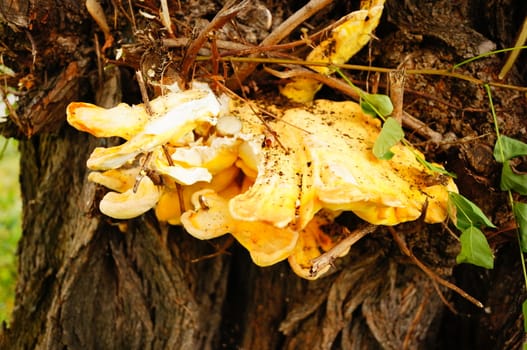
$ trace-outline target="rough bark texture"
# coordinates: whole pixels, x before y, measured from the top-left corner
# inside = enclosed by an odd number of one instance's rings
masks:
[[[4,61],[28,84],[16,115],[0,127],[3,134],[20,138],[23,205],[23,235],[19,247],[19,272],[15,309],[11,324],[0,333],[0,348],[5,349],[383,349],[427,349],[442,348],[517,349],[523,341],[521,303],[525,298],[515,237],[505,232],[490,239],[497,255],[496,268],[491,272],[468,266],[454,267],[458,244],[441,225],[428,226],[420,223],[401,225],[395,229],[418,258],[440,276],[451,280],[487,305],[482,311],[440,286],[402,254],[387,230],[380,229],[354,246],[348,256],[338,261],[330,276],[311,282],[301,280],[283,263],[266,269],[254,266],[245,250],[234,243],[226,252],[205,259],[227,243],[227,237],[210,242],[197,241],[177,228],[163,226],[150,213],[125,223],[112,221],[96,211],[103,190],[87,181],[86,159],[93,148],[106,142],[75,131],[63,123],[66,105],[73,100],[101,100],[96,91],[97,62],[93,42],[98,29],[84,8],[84,2],[71,0],[25,1],[0,1],[0,12],[3,18]],[[511,46],[527,8],[525,1],[393,1],[389,1],[372,52],[375,66],[395,67],[402,63],[405,68],[445,68],[490,48]],[[405,109],[444,136],[445,143],[435,144],[413,135],[411,141],[421,144],[428,157],[443,162],[460,177],[456,180],[463,194],[477,203],[506,232],[512,220],[506,197],[499,189],[499,169],[492,157],[494,137],[487,99],[482,86],[445,77],[410,75],[406,81]],[[525,96],[511,90],[492,89],[503,133],[527,142]],[[484,80],[494,80],[504,58],[496,56],[462,67],[459,71]],[[358,6],[352,1],[332,5],[311,22],[321,26]],[[168,59],[153,37],[137,32],[147,50],[137,61]],[[130,82],[130,68],[122,67],[119,76],[123,99],[137,103],[137,90]],[[303,5],[300,1],[287,5],[266,1],[275,16],[286,16]],[[518,63],[508,82],[517,85],[526,84],[526,67]],[[105,1],[108,18],[129,6],[127,1]],[[127,41],[133,34],[120,15],[117,25],[119,38]],[[158,8],[155,2],[130,1],[132,8]],[[460,311],[455,316],[440,299],[439,291]],[[368,63],[368,50],[363,50],[354,60],[359,63]],[[341,221],[351,227],[357,219],[347,214]],[[220,8],[212,1],[200,5],[210,6],[212,13]],[[364,72],[355,77],[363,82],[370,78]],[[322,95],[335,94],[332,90],[322,90]]]

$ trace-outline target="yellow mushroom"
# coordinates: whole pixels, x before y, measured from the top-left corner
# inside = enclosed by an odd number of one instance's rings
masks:
[[[427,207],[425,222],[439,222],[445,219],[448,191],[458,191],[452,180],[425,168],[416,158],[419,152],[400,145],[393,146],[394,157],[390,160],[378,160],[371,151],[380,130],[380,122],[363,113],[357,103],[318,100],[309,109],[297,108],[282,111],[276,120],[268,121],[268,127],[275,133],[262,137],[267,132],[252,107],[234,103],[230,112],[242,119],[243,148],[243,159],[236,162],[246,174],[256,168],[255,181],[242,188],[242,192],[229,199],[220,197],[214,192],[196,192],[201,201],[194,199],[195,209],[183,214],[182,223],[191,234],[202,239],[213,238],[229,232],[248,249],[257,263],[262,264],[261,255],[264,243],[282,255],[291,249],[288,238],[292,232],[297,232],[299,237],[294,250],[289,256],[289,262],[296,273],[305,278],[317,278],[325,272],[319,270],[314,277],[309,272],[310,262],[335,244],[320,228],[322,224],[330,224],[339,211],[350,210],[368,222],[379,225],[392,225],[417,219]],[[257,233],[265,228],[268,236],[278,238],[271,243],[261,238]],[[321,215],[321,208],[329,209],[334,214],[330,217]]]
[[[140,131],[124,143],[118,146],[107,148],[96,148],[91,155],[87,163],[88,167],[93,170],[104,170],[117,168],[129,161],[134,159],[138,154],[150,151],[173,140],[177,141],[202,124],[215,124],[220,107],[217,99],[210,89],[193,89],[164,96],[152,101],[153,109],[157,114],[153,115]]]
[[[138,176],[141,168],[135,167],[136,168],[118,169],[113,169],[103,172],[91,172],[88,176],[88,180],[93,182],[104,186],[112,190],[119,192],[124,192],[129,189],[133,187]]]
[[[254,107],[248,104],[242,104],[232,101],[230,113],[238,117],[242,122],[242,129],[238,136],[243,141],[238,149],[239,159],[236,164],[252,182],[251,186],[245,191],[231,199],[228,204],[231,216],[238,220],[253,222],[259,221],[272,224],[276,227],[282,228],[287,226],[298,230],[307,223],[319,208],[311,201],[306,198],[314,199],[314,195],[309,184],[311,176],[306,152],[302,145],[305,132],[291,125],[278,122],[274,122],[266,127],[255,113]],[[272,106],[266,106],[273,110],[280,111]],[[303,213],[307,210],[313,212]]]
[[[187,211],[181,216],[181,221],[186,230],[195,237],[201,239],[209,239],[230,233],[248,250],[254,263],[260,266],[269,266],[287,258],[295,248],[298,237],[298,233],[294,230],[287,228],[279,228],[264,222],[250,222],[234,219],[230,214],[226,200],[212,190],[208,189],[193,193],[192,202],[195,209]]]
[[[212,190],[220,194],[223,198],[228,199],[240,193],[240,188],[236,180],[240,172],[239,168],[233,166],[215,175],[210,182],[196,182],[188,186],[181,186],[177,188],[168,184],[164,186],[161,196],[155,208],[155,212],[158,220],[167,222],[172,225],[181,225],[180,216],[186,210],[192,208],[191,199],[192,195],[196,192],[205,189]]]
[[[380,20],[382,13],[385,0],[363,0],[361,3],[361,9],[353,12],[340,19],[341,23],[332,30],[329,38],[323,41],[310,52],[305,61],[313,62],[326,62],[329,64],[341,64],[345,63],[365,45],[370,41],[373,32]],[[280,92],[285,96],[296,102],[304,103],[312,101],[317,91],[321,88],[322,84],[315,80],[307,78],[297,78],[292,81],[281,88]],[[310,68],[327,76],[335,71],[330,66],[313,66]]]
[[[263,156],[258,165],[258,174],[253,185],[245,192],[231,199],[228,205],[232,216],[237,219],[248,221],[260,221],[270,223],[277,227],[285,227],[295,219],[295,215],[302,188],[298,186],[303,175],[298,167],[299,159],[304,153],[295,146],[299,142],[297,133],[283,134],[283,141],[282,146],[276,144],[276,140],[269,140],[270,144],[261,149]]]
[[[416,158],[416,154],[422,156],[418,151],[399,145],[392,147],[394,157],[390,160],[380,160],[373,155],[372,148],[380,130],[380,122],[361,111],[360,106],[353,102],[336,102],[318,99],[309,109],[297,108],[286,110],[275,120],[268,122],[276,136],[269,137],[268,143],[260,142],[258,148],[253,147],[243,164],[256,163],[257,175],[254,184],[245,192],[231,199],[229,206],[231,215],[238,220],[270,222],[277,227],[291,225],[300,231],[321,207],[337,211],[350,210],[365,220],[377,225],[392,225],[417,219],[428,202],[428,211],[437,210],[438,214],[425,216],[426,221],[437,222],[444,219],[447,191],[456,189],[452,180],[426,169]],[[251,108],[235,105],[231,112],[250,125],[259,120]],[[257,140],[263,131],[254,130]]]
[[[79,130],[87,132],[97,137],[108,137],[117,136],[128,140],[133,136],[139,132],[148,121],[148,116],[143,106],[132,106],[122,103],[110,109],[103,108],[92,104],[80,102],[74,102],[69,104],[66,111],[68,123]]]
[[[181,225],[180,217],[184,210],[181,207],[182,195],[176,189],[172,189],[166,188],[161,195],[155,207],[155,213],[158,220],[167,222],[172,225]]]
[[[151,102],[154,114],[145,116],[136,112],[145,106],[119,107],[124,114],[105,131],[101,129],[110,112],[72,104],[69,113],[72,124],[82,130],[89,130],[97,135],[118,135],[129,139],[121,146],[95,149],[88,163],[89,168],[107,171],[90,173],[89,179],[116,191],[106,194],[100,204],[101,211],[108,216],[121,219],[132,218],[154,208],[159,220],[183,225],[188,232],[199,239],[209,239],[230,233],[248,250],[256,264],[266,266],[288,258],[293,270],[303,278],[317,278],[323,271],[312,276],[309,270],[310,262],[335,245],[332,237],[321,229],[321,225],[330,225],[340,211],[352,211],[361,218],[375,225],[392,225],[417,219],[424,214],[424,220],[431,223],[443,221],[447,214],[448,191],[456,192],[457,188],[451,179],[425,168],[415,157],[424,158],[418,151],[398,144],[392,147],[393,159],[381,160],[373,156],[372,147],[380,131],[380,122],[364,113],[357,103],[319,100],[304,108],[283,108],[271,105],[261,106],[276,117],[264,120],[253,103],[222,100],[221,104],[208,88],[196,88],[184,92],[170,93]],[[136,187],[139,172],[144,175],[153,173],[161,176],[157,186],[145,175]],[[124,122],[127,118],[136,120],[134,128]],[[142,161],[135,161],[137,155],[142,155]],[[217,119],[224,120],[215,128]]]
[[[201,181],[210,182],[212,178],[212,175],[207,168],[199,166],[189,166],[186,164],[182,164],[178,162],[173,162],[169,163],[167,157],[162,148],[158,147],[153,151],[150,167],[161,174],[166,175],[180,184],[186,185],[190,185]]]
[[[149,177],[145,176],[141,180],[135,191],[133,187],[121,193],[113,192],[109,192],[104,196],[99,205],[101,212],[110,217],[118,219],[130,219],[141,215],[151,209],[158,201],[160,196],[160,192]]]
[[[187,101],[195,95],[183,94],[180,92],[178,87],[176,85],[166,87],[170,92],[151,101],[149,104],[151,114],[147,111],[146,106],[142,104],[132,106],[122,103],[112,108],[104,108],[89,103],[79,102],[73,102],[68,105],[66,111],[68,123],[77,129],[81,131],[87,132],[97,137],[110,137],[114,136],[121,137],[128,140],[141,131],[148,122],[160,116],[165,114],[172,109]],[[196,86],[205,91],[211,91],[203,83]]]
[[[171,155],[172,160],[179,163],[184,164],[190,167],[202,167],[207,169],[212,174],[218,173],[232,166],[238,158],[238,148],[241,141],[234,137],[222,137],[214,136],[210,138],[206,144],[195,143],[184,147],[177,147]]]

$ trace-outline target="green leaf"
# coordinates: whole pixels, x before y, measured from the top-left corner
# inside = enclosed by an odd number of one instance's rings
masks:
[[[509,160],[507,160],[503,163],[500,182],[500,189],[504,191],[508,190],[512,190],[522,195],[527,195],[527,175],[518,174],[513,171]]]
[[[527,300],[525,300],[522,304],[522,310],[524,321],[524,332],[526,332],[527,334]],[[525,345],[524,343],[524,349],[525,347],[526,343]]]
[[[494,264],[494,256],[485,236],[479,229],[473,226],[470,226],[462,232],[460,237],[461,251],[456,258],[456,263],[468,263],[488,269],[492,269]]]
[[[449,205],[451,212],[451,217],[455,218],[455,226],[462,231],[472,227],[476,227],[483,226],[495,228],[495,226],[481,210],[478,206],[463,196],[453,192],[449,192]],[[452,211],[452,206],[456,209]]]
[[[513,208],[514,213],[516,222],[518,226],[518,230],[520,237],[521,248],[523,252],[527,252],[527,203],[515,202]]]
[[[505,136],[501,136],[498,140],[495,145],[493,154],[496,161],[503,163],[504,162],[518,156],[527,155],[527,144],[518,140]],[[499,148],[501,143],[501,149]]]
[[[361,101],[360,105],[364,113],[370,114],[375,117],[376,116],[384,117],[389,115],[393,112],[393,107],[392,103],[390,99],[387,95],[379,94],[375,94],[361,93]]]
[[[390,150],[393,146],[399,142],[404,136],[404,132],[400,124],[393,118],[389,117],[386,120],[382,128],[380,133],[375,142],[373,148],[373,152],[376,157],[380,159],[387,160],[392,158],[394,154]]]

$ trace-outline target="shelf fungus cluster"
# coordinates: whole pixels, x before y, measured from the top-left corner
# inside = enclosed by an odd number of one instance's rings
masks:
[[[342,211],[352,211],[363,220],[376,225],[394,225],[424,217],[425,222],[436,223],[445,220],[448,192],[457,190],[452,180],[429,170],[416,160],[416,151],[400,145],[392,147],[393,159],[380,161],[372,154],[372,146],[380,131],[380,121],[363,113],[357,103],[317,100],[302,108],[287,108],[216,96],[207,85],[195,83],[190,90],[170,92],[151,101],[148,106],[123,104],[107,109],[84,103],[71,103],[67,110],[68,122],[76,128],[99,137],[117,136],[127,140],[119,146],[95,149],[88,160],[89,180],[111,189],[100,202],[100,212],[117,219],[129,219],[154,209],[158,220],[183,226],[187,232],[199,239],[210,239],[227,234],[233,235],[248,251],[256,264],[266,266],[288,259],[294,271],[303,278],[316,278],[326,271],[314,273],[310,269],[313,260],[339,243],[326,229]]]

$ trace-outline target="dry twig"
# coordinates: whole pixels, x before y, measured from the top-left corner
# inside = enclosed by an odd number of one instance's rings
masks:
[[[400,248],[402,252],[410,258],[412,262],[416,264],[419,268],[433,280],[445,287],[446,287],[457,293],[464,298],[478,307],[483,309],[483,304],[460,288],[453,284],[445,280],[439,276],[417,258],[408,247],[405,242],[398,234],[393,227],[389,226],[388,225],[388,229],[392,235],[395,241]]]
[[[95,0],[87,0],[85,3],[87,10],[94,20],[98,25],[103,32],[105,38],[105,42],[102,48],[100,49],[103,54],[105,50],[113,45],[113,37],[111,34],[110,28],[106,20],[106,17],[103,9],[99,1]]]
[[[388,75],[390,84],[389,85],[390,98],[392,102],[394,107],[392,115],[401,125],[403,117],[404,91],[405,71],[403,67],[403,69],[398,69],[389,73]]]
[[[348,236],[341,241],[331,249],[318,257],[312,260],[312,265],[310,269],[310,276],[314,277],[321,271],[323,271],[327,267],[333,264],[336,259],[343,256],[347,253],[351,246],[357,242],[362,238],[368,234],[373,232],[379,226],[368,224],[364,226],[355,230]]]
[[[267,46],[277,44],[286,37],[298,26],[319,11],[331,3],[333,0],[311,0],[311,1],[283,22],[260,43],[260,46]],[[239,86],[238,81],[242,82],[253,72],[257,65],[257,63],[253,62],[246,65],[239,69],[235,77],[231,77],[226,84],[229,88],[234,89]]]
[[[190,81],[190,68],[194,62],[200,49],[207,40],[209,34],[215,30],[222,27],[223,25],[236,16],[236,14],[249,4],[250,0],[245,0],[234,6],[236,0],[229,0],[204,29],[199,34],[196,39],[192,41],[186,52],[181,65],[181,75],[185,83]]]

